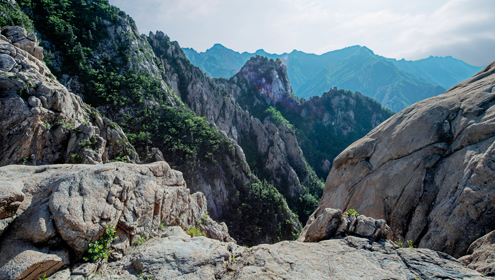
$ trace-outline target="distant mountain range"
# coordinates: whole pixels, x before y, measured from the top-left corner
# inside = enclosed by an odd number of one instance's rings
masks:
[[[251,57],[259,55],[273,59],[280,58],[287,67],[289,77],[295,96],[308,99],[313,96],[320,96],[331,88],[336,87],[359,92],[380,102],[385,107],[397,112],[416,102],[442,93],[454,85],[472,76],[482,69],[451,57],[431,57],[415,61],[398,60],[384,57],[375,54],[367,47],[353,46],[319,55],[306,53],[295,50],[290,53],[272,54],[259,50],[254,53],[238,53],[219,44],[215,44],[212,48],[200,53],[190,48],[183,48],[185,54],[189,60],[213,78],[229,78],[236,74]]]

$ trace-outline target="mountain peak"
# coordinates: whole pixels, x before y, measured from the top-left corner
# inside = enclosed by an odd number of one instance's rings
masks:
[[[221,44],[219,43],[215,43],[217,44],[214,44],[211,48],[206,50],[206,52],[211,51],[219,51],[230,50]]]
[[[292,90],[287,73],[287,68],[280,59],[273,60],[263,56],[257,55],[250,58],[242,68],[238,75],[244,78],[251,86],[255,88],[263,95],[267,97],[276,103],[281,101],[290,100],[296,101],[292,93]]]
[[[363,47],[360,47],[360,51],[370,53],[368,54],[374,55],[374,52],[370,49],[365,46],[361,46]]]

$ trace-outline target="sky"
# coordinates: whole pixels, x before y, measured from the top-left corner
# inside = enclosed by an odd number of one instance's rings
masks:
[[[355,45],[366,46],[379,55],[398,59],[415,60],[435,56],[451,56],[477,66],[484,66],[495,61],[495,0],[317,0],[129,0],[109,0],[110,4],[119,7],[134,19],[140,32],[146,34],[160,30],[183,47],[189,47],[202,52],[218,43],[239,52],[254,52],[259,49],[278,54],[295,50],[318,54]]]

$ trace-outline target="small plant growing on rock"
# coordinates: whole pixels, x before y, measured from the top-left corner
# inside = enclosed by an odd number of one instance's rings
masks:
[[[26,163],[29,161],[29,156],[28,156],[24,158],[23,157],[23,162]]]
[[[143,235],[142,237],[138,237],[136,241],[135,245],[138,246],[142,244],[146,241],[146,239]]]
[[[80,155],[74,153],[70,153],[71,157],[74,158],[75,162],[78,163],[82,163],[82,159]]]
[[[347,209],[347,214],[350,215],[355,215],[357,218],[359,215],[359,213],[354,209],[349,209],[348,211]]]
[[[138,278],[140,279],[151,280],[155,279],[154,275],[153,277],[149,277],[145,276],[142,272],[139,272],[137,275]]]
[[[115,235],[116,231],[114,227],[107,225],[104,235],[98,240],[89,244],[88,246],[87,257],[82,258],[86,261],[90,261],[99,262],[103,260],[108,258],[108,253],[112,251],[109,247],[113,241],[118,239],[118,235],[116,238]]]
[[[191,237],[198,236],[206,236],[206,234],[205,233],[201,231],[201,229],[194,226],[193,226],[188,230],[185,232],[191,236]]]
[[[396,245],[397,245],[401,248],[416,248],[416,246],[414,245],[412,240],[408,240],[406,241],[406,245],[405,247],[403,241],[399,239],[399,241],[394,241]]]
[[[59,125],[61,125],[67,129],[71,130],[75,130],[75,128],[74,124],[66,122],[62,120],[60,120],[56,123]]]

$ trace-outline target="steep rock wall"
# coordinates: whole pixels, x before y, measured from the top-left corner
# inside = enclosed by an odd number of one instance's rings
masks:
[[[494,229],[494,185],[495,107],[495,63],[492,63],[473,77],[455,86],[443,94],[412,105],[394,116],[351,145],[334,160],[334,165],[327,178],[324,194],[317,209],[309,219],[302,236],[307,235],[307,229],[323,209],[330,207],[346,210],[352,208],[365,215],[385,219],[392,229],[390,238],[413,241],[418,246],[445,252],[457,257],[464,255],[472,242]]]

